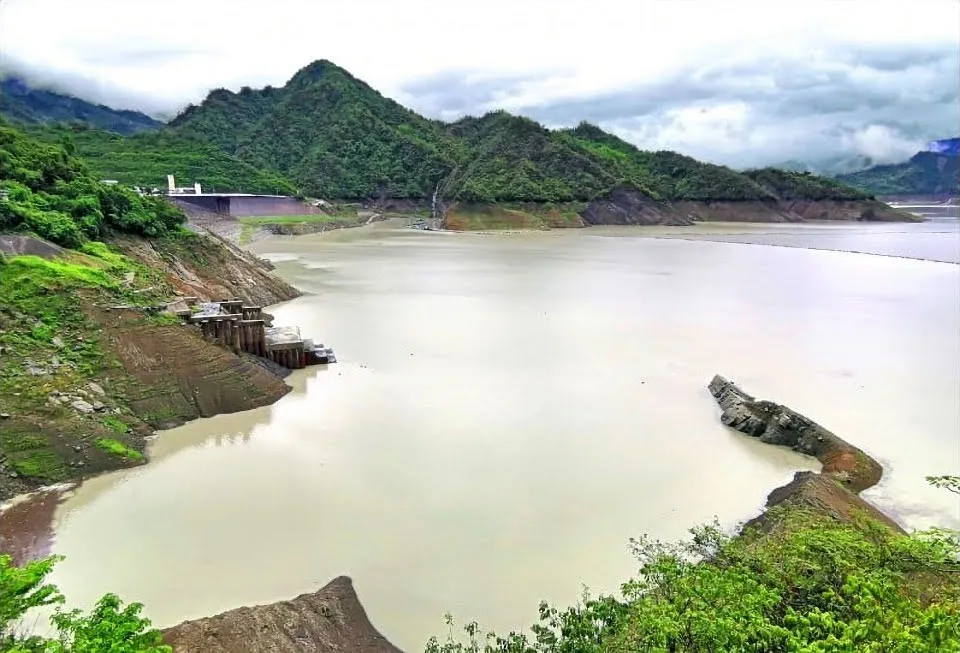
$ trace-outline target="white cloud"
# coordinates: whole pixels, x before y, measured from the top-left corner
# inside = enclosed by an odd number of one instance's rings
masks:
[[[861,99],[874,90],[889,93],[891,81],[916,103],[932,103],[957,90],[956,74],[944,89],[945,79],[958,68],[956,53],[948,64],[928,62],[903,75],[897,54],[905,48],[959,48],[960,5],[954,0],[809,0],[802,2],[679,0],[584,0],[490,0],[474,3],[435,0],[261,1],[230,0],[4,0],[0,5],[0,62],[8,68],[27,68],[44,80],[108,103],[166,113],[201,99],[210,88],[283,84],[298,68],[320,57],[331,60],[390,96],[440,118],[502,107],[549,120],[555,108],[652,88],[675,88],[679,102],[606,121],[624,134],[648,134],[641,142],[679,149],[688,144],[718,160],[728,160],[738,137],[759,144],[773,139],[771,100],[793,82],[824,90],[836,74]],[[714,72],[739,70],[743,75],[725,74],[722,98],[685,98],[687,84],[695,87]],[[426,86],[442,77],[452,88],[480,93],[471,105]],[[821,125],[814,106],[805,107],[807,121],[822,129],[865,130],[870,123]],[[874,137],[843,139],[844,147],[874,146]],[[941,129],[947,118],[942,109],[929,129]],[[785,67],[779,79],[772,63]]]

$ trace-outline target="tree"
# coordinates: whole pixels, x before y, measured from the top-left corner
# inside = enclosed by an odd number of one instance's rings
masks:
[[[622,586],[622,598],[600,597],[561,611],[542,603],[539,622],[529,634],[513,632],[504,637],[490,633],[483,637],[476,623],[466,625],[467,643],[460,642],[451,632],[443,643],[434,638],[426,646],[427,653],[547,653],[760,651],[937,653],[960,650],[960,569],[957,534],[939,530],[903,535],[867,519],[846,523],[812,509],[796,506],[777,506],[768,510],[761,522],[732,538],[714,524],[693,529],[690,542],[666,543],[643,538],[632,543],[640,564],[638,575]]]
[[[54,556],[31,562],[19,567],[13,564],[11,555],[0,555],[0,650],[15,653],[172,653],[172,648],[163,644],[161,633],[152,628],[149,620],[141,616],[142,604],[134,603],[125,606],[115,594],[106,594],[88,615],[79,610],[64,611],[59,607],[65,599],[56,586],[46,583],[45,578],[62,558]],[[51,621],[59,633],[55,640],[19,633],[19,622],[30,609],[58,605]]]
[[[945,489],[956,494],[960,494],[960,476],[948,475],[943,475],[939,476],[927,476],[926,479],[930,484],[936,487]]]

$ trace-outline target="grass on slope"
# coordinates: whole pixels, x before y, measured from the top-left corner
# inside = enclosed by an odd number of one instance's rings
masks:
[[[28,479],[47,483],[63,480],[71,476],[67,461],[78,456],[73,448],[99,435],[119,442],[128,452],[123,456],[134,462],[143,458],[132,454],[135,434],[128,424],[140,422],[128,414],[80,413],[69,404],[78,399],[91,403],[101,398],[87,390],[87,384],[119,372],[119,362],[107,355],[100,342],[101,327],[84,312],[87,305],[132,304],[146,305],[157,301],[165,288],[162,277],[115,252],[102,243],[87,243],[81,252],[68,252],[64,257],[50,260],[34,256],[0,258],[0,407],[0,412],[7,415],[0,430],[0,459],[17,474]],[[53,401],[58,392],[69,398],[61,402]],[[91,465],[98,465],[94,455]]]

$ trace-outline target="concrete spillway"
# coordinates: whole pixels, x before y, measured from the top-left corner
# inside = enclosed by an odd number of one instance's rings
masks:
[[[261,216],[300,215],[312,214],[321,212],[318,208],[295,197],[275,195],[260,195],[229,193],[218,194],[214,193],[192,194],[185,193],[170,196],[179,202],[191,205],[208,212],[238,217]]]

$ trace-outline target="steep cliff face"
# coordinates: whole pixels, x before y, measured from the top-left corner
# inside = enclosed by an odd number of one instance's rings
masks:
[[[175,653],[292,653],[401,653],[369,621],[349,578],[341,576],[314,593],[267,605],[238,608],[213,617],[184,622],[164,632],[164,641],[174,648]]]

